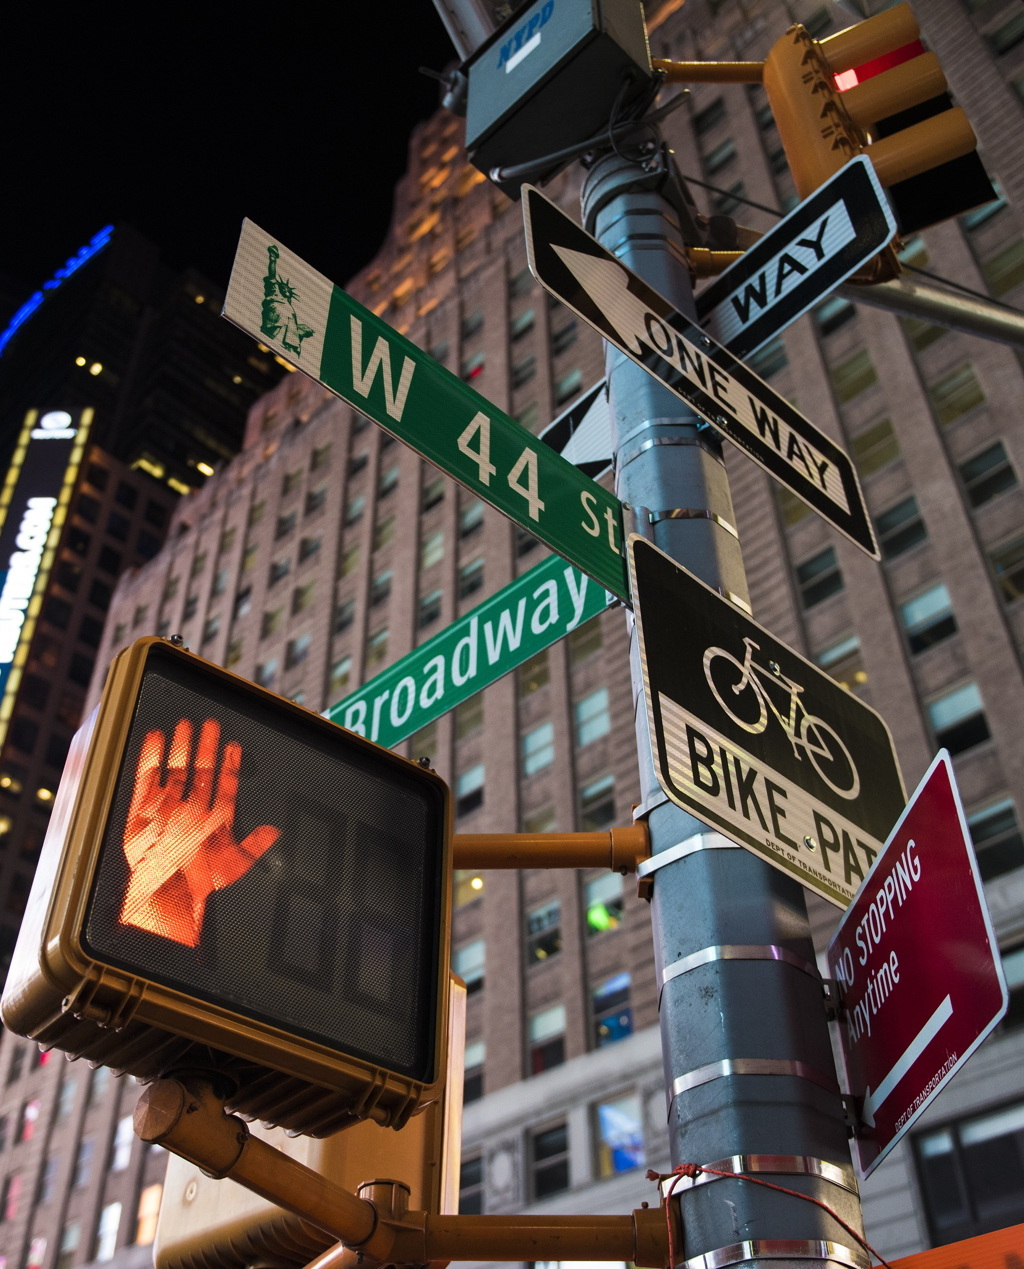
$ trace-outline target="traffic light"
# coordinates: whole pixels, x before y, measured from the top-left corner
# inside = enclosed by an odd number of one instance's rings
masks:
[[[61,782],[0,1010],[5,1024],[20,1035],[146,1080],[188,1068],[215,1073],[232,1111],[318,1137],[365,1118],[396,1128],[443,1090],[447,1037],[452,812],[450,790],[433,773],[160,638],[139,640],[113,661],[100,705],[75,738]]]
[[[949,218],[996,196],[975,151],[976,138],[963,110],[952,105],[938,59],[920,45],[918,25],[907,5],[902,4],[821,41],[814,40],[803,26],[795,25],[771,48],[763,67],[763,81],[798,192],[804,199],[854,156],[866,153],[892,200],[901,232],[905,234]],[[835,79],[851,86],[841,91]]]
[[[314,1171],[353,1193],[363,1183],[378,1178],[397,1178],[409,1186],[408,1208],[438,1214],[454,1214],[458,1211],[466,990],[460,979],[451,978],[449,1029],[451,1041],[443,1096],[395,1132],[367,1120],[324,1140],[287,1136],[284,1131],[253,1125],[250,1131]],[[302,1266],[334,1244],[330,1235],[235,1182],[210,1178],[193,1164],[173,1154],[168,1159],[153,1253],[154,1269],[245,1269],[256,1262]]]

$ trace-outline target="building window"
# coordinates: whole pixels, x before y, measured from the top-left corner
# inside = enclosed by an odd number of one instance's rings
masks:
[[[379,550],[393,540],[395,531],[395,516],[388,516],[376,524],[374,532],[373,550]]]
[[[136,1245],[150,1245],[154,1241],[162,1194],[162,1183],[156,1183],[146,1187],[141,1191],[138,1202],[135,1241]]]
[[[460,566],[458,578],[458,593],[460,599],[464,599],[481,589],[484,583],[484,562],[483,558],[477,558],[464,565]]]
[[[440,588],[436,588],[419,599],[417,621],[418,627],[422,629],[431,624],[439,618],[442,610],[443,593]]]
[[[460,1167],[460,1184],[458,1210],[459,1214],[483,1214],[484,1180],[484,1163],[482,1155],[462,1159]]]
[[[1018,537],[1003,545],[988,550],[988,558],[1004,602],[1010,604],[1024,594],[1024,537]]]
[[[513,364],[511,368],[510,378],[512,389],[517,389],[523,386],[533,378],[536,372],[537,360],[535,355],[531,353]]]
[[[776,338],[745,358],[746,365],[763,380],[768,380],[788,365],[788,358],[785,347],[780,339]]]
[[[358,568],[360,557],[360,545],[357,543],[346,548],[342,554],[339,572],[340,577],[350,576]]]
[[[484,781],[485,769],[483,764],[477,764],[457,776],[455,789],[456,797],[456,815],[461,817],[468,814],[477,809],[482,805],[484,798]]]
[[[644,1148],[640,1099],[634,1094],[612,1101],[599,1103],[594,1108],[596,1134],[598,1174],[603,1179],[644,1166],[646,1161]]]
[[[377,666],[386,659],[388,642],[388,631],[386,627],[371,634],[367,640],[365,654],[365,662],[367,667]]]
[[[22,1178],[20,1174],[15,1174],[7,1177],[4,1184],[3,1197],[3,1221],[13,1221],[17,1216],[19,1208],[22,1185]]]
[[[916,654],[957,633],[957,624],[953,613],[948,588],[943,584],[939,584],[900,606],[901,616],[911,652]]]
[[[560,901],[553,900],[530,911],[526,919],[526,960],[528,965],[545,962],[560,951],[562,946],[562,938],[560,926]]]
[[[633,1028],[632,1011],[630,1005],[630,993],[631,977],[628,972],[622,972],[610,978],[593,990],[592,1004],[595,1046],[600,1047],[622,1040],[632,1034]]]
[[[355,617],[356,605],[354,599],[349,598],[339,602],[335,609],[333,629],[335,634],[343,633],[352,625]]]
[[[25,1269],[43,1269],[46,1257],[47,1243],[47,1237],[38,1234],[31,1239],[25,1263]]]
[[[372,579],[369,598],[370,605],[374,606],[386,601],[390,597],[393,576],[393,572],[389,569],[379,573]]]
[[[540,544],[538,539],[527,530],[517,525],[515,531],[515,551],[517,559],[521,558],[533,550]]]
[[[937,747],[948,749],[951,755],[955,755],[988,739],[990,734],[979,689],[975,683],[969,682],[930,703],[927,708]]]
[[[842,403],[848,402],[878,382],[878,376],[867,350],[861,350],[852,357],[830,368],[830,375],[837,398]]]
[[[783,524],[790,528],[812,514],[811,508],[802,499],[781,485],[775,484],[774,490]]]
[[[521,752],[522,774],[529,777],[552,763],[554,759],[554,740],[553,723],[546,722],[524,734],[521,739]]]
[[[483,939],[477,939],[454,950],[452,956],[452,970],[465,981],[468,994],[473,994],[483,988],[485,971],[485,944]]]
[[[466,340],[471,338],[482,330],[484,323],[484,315],[482,310],[476,310],[463,317],[460,327],[460,334],[462,339]]]
[[[1000,493],[1016,486],[1018,482],[1015,471],[1011,465],[1003,442],[996,442],[967,461],[960,464],[958,468],[968,499],[973,507],[978,507],[986,503]]]
[[[454,711],[455,731],[456,739],[462,740],[483,726],[484,710],[484,700],[482,692],[478,692],[456,706]]]
[[[1024,1103],[1015,1103],[992,1112],[967,1118],[941,1128],[919,1134],[913,1141],[922,1196],[933,1244],[943,1244],[999,1229],[1024,1220]]]
[[[599,651],[602,645],[602,629],[601,622],[595,618],[587,622],[570,633],[568,640],[569,657],[571,665],[577,665]]]
[[[567,1124],[562,1122],[550,1127],[532,1132],[529,1138],[530,1191],[532,1199],[539,1200],[569,1189],[569,1141]]]
[[[1001,956],[1003,970],[1009,997],[1007,1011],[1000,1023],[1000,1031],[1005,1032],[1018,1029],[1024,1025],[1024,944],[1004,951]]]
[[[820,335],[827,336],[857,316],[855,306],[840,296],[834,295],[813,310],[813,315]],[[783,149],[781,158],[782,170],[788,165]]]
[[[281,495],[286,496],[298,488],[302,478],[302,474],[300,470],[296,470],[286,473],[282,480]]]
[[[702,136],[726,118],[725,104],[722,97],[718,97],[710,104],[694,114],[692,120],[695,133],[698,137]]]
[[[258,664],[255,668],[254,675],[254,680],[258,685],[272,690],[275,682],[277,670],[277,659],[272,659],[266,662]]]
[[[600,688],[575,704],[574,711],[577,746],[583,747],[610,732],[610,717],[609,696],[606,688]]]
[[[988,881],[1024,865],[1024,843],[1015,810],[1014,800],[1010,797],[1006,797],[966,817],[975,849],[980,873],[984,881]]]
[[[467,538],[482,527],[484,519],[484,504],[479,499],[475,499],[461,511],[459,521],[459,532],[460,538]]]
[[[927,387],[937,419],[944,427],[949,425],[975,408],[984,401],[984,394],[972,368],[969,364],[965,364]]]
[[[834,548],[828,547],[796,567],[796,576],[800,597],[801,606],[806,610],[825,600],[843,589],[843,581]]]
[[[344,517],[344,525],[350,526],[356,523],[361,517],[365,508],[366,500],[364,495],[360,494],[350,498],[347,504]]]
[[[483,1040],[468,1041],[465,1047],[465,1059],[463,1093],[463,1100],[465,1104],[478,1100],[484,1095],[484,1078],[485,1044]]]
[[[275,538],[280,539],[286,536],[294,529],[298,515],[293,511],[284,516],[280,516],[277,521],[275,531]]]
[[[288,641],[286,648],[285,669],[293,669],[304,661],[308,655],[312,639],[311,634],[307,633]]]
[[[453,899],[455,907],[461,907],[481,897],[483,893],[484,885],[483,877],[476,870],[466,869],[455,869],[453,876]],[[412,752],[421,752],[416,749]]]
[[[921,352],[948,333],[948,328],[935,325],[921,319],[911,317],[901,319],[901,324],[909,342],[916,351]]]
[[[557,379],[554,386],[554,392],[555,404],[560,406],[566,403],[581,390],[582,382],[582,373],[580,369],[575,369]]]
[[[704,157],[704,166],[707,174],[712,175],[724,168],[733,160],[737,153],[735,143],[731,138],[727,138],[709,151]]]
[[[129,1166],[134,1138],[133,1125],[133,1115],[128,1115],[118,1119],[114,1140],[110,1164],[110,1171],[116,1173],[124,1170]]]
[[[105,1262],[111,1260],[115,1253],[122,1209],[122,1202],[114,1202],[104,1206],[101,1211],[97,1229],[95,1258],[96,1262]]]
[[[576,342],[578,335],[578,325],[575,321],[571,321],[551,334],[551,351],[553,356],[558,356],[565,352]]]
[[[351,679],[352,659],[351,655],[346,655],[334,663],[330,672],[328,684],[328,696],[330,702],[335,703],[348,690]]]
[[[381,473],[378,480],[378,497],[384,497],[391,493],[397,486],[399,479],[399,468],[398,464],[393,464]]]
[[[857,635],[851,635],[825,648],[814,656],[815,663],[828,672],[837,683],[848,691],[855,691],[866,683],[868,676],[862,665],[860,640]]]
[[[25,1142],[32,1140],[35,1134],[41,1110],[41,1099],[32,1099],[24,1103],[22,1110],[19,1140]]]
[[[514,416],[519,425],[526,430],[532,433],[536,433],[538,429],[539,417],[539,407],[536,401],[529,403],[520,409]]]
[[[461,368],[461,376],[463,380],[470,383],[478,379],[483,373],[485,366],[485,353],[481,350],[464,359]]]
[[[321,545],[321,537],[305,537],[301,539],[298,556],[299,562],[301,563],[316,555],[320,551]]]
[[[39,1204],[45,1204],[53,1198],[55,1192],[57,1176],[59,1171],[61,1160],[59,1156],[55,1154],[46,1159],[40,1180],[37,1200]]]
[[[1016,288],[1024,281],[1024,239],[1017,239],[988,259],[981,263],[981,271],[993,294],[998,296]],[[1024,32],[1024,22],[1020,26]]]
[[[94,1144],[91,1138],[80,1142],[77,1152],[73,1180],[73,1187],[77,1189],[83,1188],[88,1184],[94,1150]]]
[[[618,873],[609,872],[585,883],[584,892],[587,931],[589,936],[619,928],[622,923],[624,910],[624,886],[622,876]]]
[[[445,477],[437,476],[426,483],[423,487],[421,509],[424,512],[441,503],[445,493]]]
[[[204,644],[214,639],[218,633],[220,628],[220,616],[216,615],[207,619],[204,625],[202,633],[202,641]]]
[[[531,657],[518,668],[517,675],[518,694],[520,699],[525,698],[548,684],[549,680],[549,667],[547,650],[543,650]]]
[[[514,342],[524,337],[533,329],[535,322],[535,310],[531,308],[524,311],[510,321],[509,326],[510,341]]]
[[[434,753],[437,742],[437,730],[436,723],[432,722],[417,730],[411,737],[409,743],[410,747],[409,752],[415,759],[424,756],[428,757]]]
[[[926,539],[927,532],[915,498],[911,496],[903,500],[878,516],[876,522],[880,550],[884,559],[893,559]]]
[[[79,1221],[73,1221],[65,1225],[62,1232],[59,1251],[56,1262],[55,1269],[70,1269],[76,1260],[80,1237],[81,1227]]]
[[[510,298],[518,298],[526,294],[533,288],[533,278],[529,268],[524,268],[510,278],[508,292]]]
[[[614,777],[609,775],[601,778],[583,787],[580,792],[580,827],[582,831],[604,831],[613,824],[615,817],[615,800]]]
[[[436,530],[423,539],[420,551],[420,566],[425,569],[433,566],[441,562],[444,556],[444,535],[442,530]]]
[[[561,1064],[565,1061],[565,1042],[566,1011],[564,1005],[556,1005],[532,1015],[528,1023],[529,1057],[530,1075],[536,1075]]]

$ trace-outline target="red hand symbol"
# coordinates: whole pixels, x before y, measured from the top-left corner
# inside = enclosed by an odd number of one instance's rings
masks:
[[[278,839],[281,830],[268,824],[254,829],[240,843],[235,839],[234,822],[242,748],[236,741],[225,745],[218,769],[219,724],[210,718],[204,722],[193,754],[193,725],[184,719],[176,725],[168,754],[165,781],[161,781],[160,767],[164,757],[165,733],[158,730],[147,733],[139,756],[123,845],[131,873],[120,914],[120,921],[192,947],[199,944],[207,899],[212,892],[237,882]],[[191,773],[192,783],[187,796],[184,791]]]

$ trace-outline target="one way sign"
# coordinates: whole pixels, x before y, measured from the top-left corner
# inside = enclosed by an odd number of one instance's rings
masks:
[[[740,361],[662,297],[533,187],[522,187],[529,266],[541,284],[626,355],[638,363],[873,558],[880,558],[853,464],[846,453]]]

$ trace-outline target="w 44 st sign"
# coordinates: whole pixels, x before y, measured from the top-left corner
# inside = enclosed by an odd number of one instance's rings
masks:
[[[628,596],[622,547],[622,504],[612,495],[412,343],[250,221],[245,220],[223,313],[240,328],[274,348],[285,358],[519,524],[621,599]]]

